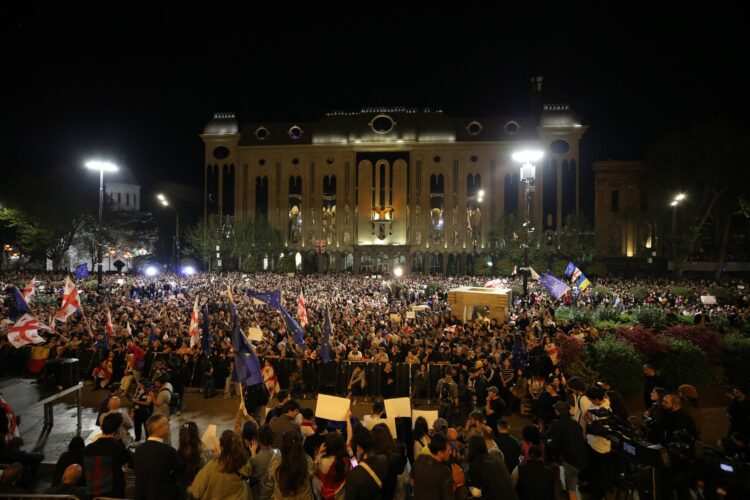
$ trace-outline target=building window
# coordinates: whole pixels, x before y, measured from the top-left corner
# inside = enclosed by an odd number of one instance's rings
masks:
[[[117,193],[117,197],[118,207],[120,206],[121,202],[121,193]]]
[[[130,206],[130,196],[129,194],[130,193],[126,194],[126,206]]]
[[[640,194],[640,211],[643,212],[648,212],[648,195],[647,191],[641,189]]]
[[[620,211],[619,210],[619,191],[614,189],[611,193],[611,212],[615,213]]]
[[[137,195],[134,194],[133,197],[133,205],[136,206],[137,206]]]

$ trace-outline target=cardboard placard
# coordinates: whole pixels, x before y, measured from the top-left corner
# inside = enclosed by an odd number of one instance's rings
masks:
[[[406,314],[406,319],[415,319],[416,315],[414,311],[407,311]]]
[[[387,417],[390,419],[400,417],[411,417],[412,413],[411,404],[409,397],[403,397],[383,400]]]
[[[220,450],[220,444],[219,439],[217,435],[217,428],[215,424],[209,424],[201,439],[203,444],[206,449],[211,450],[217,452]]]
[[[424,417],[427,422],[429,429],[432,429],[435,421],[438,417],[438,410],[412,410],[412,428],[415,422],[418,417]]]
[[[322,394],[319,394],[317,401],[315,415],[317,417],[323,418],[334,421],[346,421],[346,417],[350,406],[350,399]]]
[[[413,305],[412,308],[413,311],[423,311],[429,309],[429,306],[427,305]]]
[[[400,323],[402,320],[401,316],[398,314],[390,314],[390,321],[394,323]]]
[[[261,342],[263,339],[263,333],[261,329],[256,327],[250,327],[247,332],[246,335],[248,339],[248,340],[253,341]]]
[[[716,297],[712,295],[707,295],[703,296],[703,294],[700,298],[703,305],[714,305],[718,302],[716,302]]]

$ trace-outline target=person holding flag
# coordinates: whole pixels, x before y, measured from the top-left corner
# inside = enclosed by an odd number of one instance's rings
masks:
[[[298,313],[299,323],[302,328],[306,327],[308,323],[308,319],[306,310],[306,306],[304,296],[301,289],[297,299],[298,309]]]
[[[190,348],[197,346],[200,342],[199,314],[199,296],[196,296],[191,316],[189,329],[190,343]]]
[[[50,331],[50,328],[28,314],[24,314],[7,332],[7,338],[9,343],[18,349],[28,344],[35,344],[44,343],[45,341],[38,333],[39,330]]]
[[[277,290],[269,292],[256,292],[252,290],[247,290],[248,296],[255,301],[261,302],[271,307],[281,313],[285,321],[287,329],[293,334],[295,343],[301,346],[305,346],[304,337],[304,331],[300,326],[281,304],[281,292]]]
[[[331,358],[330,339],[333,329],[330,318],[328,305],[326,303],[324,314],[324,335],[322,344],[321,349],[321,356],[323,363],[329,363]]]
[[[245,387],[250,387],[264,384],[264,381],[259,360],[252,344],[242,332],[240,328],[238,315],[231,289],[227,289],[227,294],[230,304],[230,312],[232,320],[232,330],[231,339],[234,355],[234,360],[233,379],[238,383]],[[244,391],[239,387],[240,399],[240,407],[238,411],[247,416],[247,410],[245,406],[244,395]]]
[[[30,302],[35,292],[35,277],[33,277],[29,283],[24,289],[22,293],[24,299],[27,303]]]
[[[55,320],[61,322],[66,322],[68,317],[75,313],[77,311],[81,309],[81,305],[79,293],[75,285],[67,275],[66,277],[65,286],[63,294],[63,299],[61,307],[55,315]]]
[[[16,287],[10,287],[10,293],[12,302],[10,308],[9,316],[12,321],[16,321],[20,316],[28,310],[28,305],[25,299]]]

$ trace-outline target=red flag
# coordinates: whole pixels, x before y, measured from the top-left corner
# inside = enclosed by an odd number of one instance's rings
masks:
[[[200,338],[199,315],[199,298],[200,297],[196,296],[190,322],[189,330],[190,342],[190,348],[200,345]]]
[[[55,320],[62,322],[66,322],[68,317],[81,308],[81,304],[78,291],[73,282],[66,276],[65,290],[64,289],[62,306],[55,315]]]
[[[31,343],[36,344],[46,342],[38,333],[38,330],[45,330],[49,332],[50,328],[31,316],[30,314],[25,314],[8,330],[7,335],[8,340],[14,347],[18,348]]]
[[[300,326],[305,327],[308,323],[306,308],[304,297],[302,291],[300,291],[297,301],[298,305],[298,315]]]
[[[31,298],[33,297],[35,290],[35,278],[32,278],[32,279],[23,291],[22,294],[27,303],[29,303]]]

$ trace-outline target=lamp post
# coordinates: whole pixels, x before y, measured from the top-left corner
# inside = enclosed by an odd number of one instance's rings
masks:
[[[481,229],[482,228],[478,226],[473,228],[472,234],[473,254],[473,264],[472,275],[476,275],[477,261],[477,246]],[[481,203],[483,202],[484,190],[480,189],[477,192],[476,202],[477,200],[477,210],[480,210]],[[475,221],[471,220],[472,224]]]
[[[677,238],[676,234],[677,228],[677,207],[686,197],[686,193],[679,193],[671,200],[670,205],[672,208],[672,247],[673,259],[677,260]]]
[[[103,212],[103,208],[104,190],[103,186],[104,172],[115,172],[119,169],[116,165],[110,162],[96,160],[93,160],[86,162],[85,167],[94,170],[98,170],[100,174],[99,201],[98,226],[99,234],[97,240],[97,263],[98,267],[97,276],[97,281],[98,287],[101,287],[102,281],[103,266],[102,259],[102,244]]]
[[[173,251],[173,259],[176,255],[176,268],[175,272],[178,273],[180,272],[180,254],[179,231],[179,215],[176,209],[170,204],[168,200],[163,194],[160,193],[156,195],[158,199],[163,206],[170,208],[174,212],[176,220],[175,227],[175,231]]]
[[[532,162],[537,161],[542,158],[543,154],[542,150],[524,150],[513,153],[512,158],[521,164],[520,169],[520,179],[523,183],[525,188],[525,221],[523,225],[525,234],[523,249],[523,294],[525,299],[528,295],[528,277],[529,271],[528,252],[530,235],[533,231],[531,220],[531,211],[534,188],[535,172],[535,166]]]

